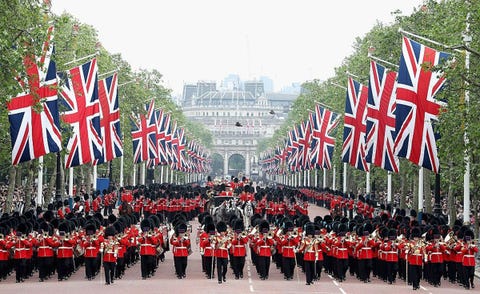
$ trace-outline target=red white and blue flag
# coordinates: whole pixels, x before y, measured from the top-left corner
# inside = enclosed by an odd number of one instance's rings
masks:
[[[102,153],[102,140],[100,128],[100,106],[98,98],[98,84],[97,77],[98,71],[97,60],[94,59],[86,63],[71,69],[64,73],[58,73],[64,81],[60,94],[67,109],[62,115],[62,120],[71,126],[72,130],[72,135],[69,140],[67,146],[68,153],[65,164],[66,168],[77,166],[88,163],[100,158]]]
[[[332,165],[332,159],[335,142],[335,137],[332,136],[332,132],[337,126],[339,122],[339,118],[338,114],[324,108],[317,104],[316,103],[315,112],[311,113],[309,117],[312,130],[312,140],[310,148],[310,158],[312,166],[318,169],[331,169]]]
[[[156,145],[156,135],[157,129],[155,116],[154,103],[153,98],[150,103],[145,106],[146,114],[141,113],[141,114],[131,116],[131,120],[132,126],[131,131],[132,141],[133,145],[134,163],[139,163],[147,160],[156,158],[157,154]]]
[[[291,172],[292,171],[298,171],[298,147],[299,149],[298,137],[297,128],[295,127],[290,131],[288,132],[287,153],[287,159],[286,157],[287,164]]]
[[[298,146],[299,144],[298,153],[298,165],[301,170],[306,170],[310,169],[310,154],[311,136],[311,132],[310,121],[304,121],[298,125]]]
[[[110,161],[115,158],[123,156],[123,147],[120,126],[120,116],[118,96],[118,75],[115,73],[114,75],[99,81],[98,88],[101,118],[100,119],[101,132],[103,140],[103,149],[102,156],[97,160],[96,164],[99,164]]]
[[[366,135],[367,141],[366,158],[367,162],[371,163],[388,171],[399,172],[399,162],[398,158],[394,153],[395,131],[395,115],[394,113],[396,105],[395,100],[395,90],[397,73],[393,71],[389,71],[384,67],[373,61],[370,61],[370,72],[368,94],[367,116]]]
[[[439,166],[439,160],[437,152],[436,138],[432,123],[437,120],[443,103],[433,98],[440,90],[445,82],[445,78],[441,72],[433,72],[430,69],[449,57],[448,53],[440,52],[404,37],[402,44],[402,54],[400,60],[397,83],[396,102],[397,103],[395,112],[396,118],[396,127],[395,154],[400,157],[403,157],[420,166],[431,170],[438,174]]]
[[[10,126],[10,130],[12,150],[12,164],[14,165],[40,157],[49,153],[57,152],[61,150],[62,142],[60,128],[58,105],[56,67],[55,63],[51,58],[54,52],[54,47],[52,43],[54,28],[50,27],[47,33],[47,38],[43,45],[42,55],[38,58],[34,56],[26,56],[23,61],[26,71],[26,80],[17,79],[24,92],[13,98],[7,103],[8,115]]]
[[[156,136],[157,150],[157,158],[154,159],[154,165],[164,165],[168,164],[168,154],[166,148],[166,131],[168,128],[168,124],[170,124],[170,115],[166,113],[161,109],[155,111],[157,130]]]
[[[346,162],[360,170],[367,171],[369,170],[365,157],[366,147],[366,124],[368,88],[349,77],[347,90],[345,111],[344,124],[343,144],[342,149],[342,161]]]

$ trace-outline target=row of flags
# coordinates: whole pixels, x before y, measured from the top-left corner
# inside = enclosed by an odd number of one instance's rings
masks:
[[[62,130],[60,124],[60,119],[70,126],[65,165],[68,168],[88,163],[96,164],[105,162],[123,155],[123,148],[121,139],[117,89],[117,74],[102,80],[98,81],[98,66],[95,58],[84,64],[63,72],[57,72],[55,62],[51,59],[54,52],[53,40],[54,26],[48,28],[47,38],[43,45],[41,57],[26,56],[23,61],[26,71],[25,77],[17,79],[24,92],[13,98],[7,103],[12,149],[12,165],[38,158],[50,153],[62,151]],[[60,113],[59,102],[66,110]],[[59,85],[58,80],[64,81]]]
[[[152,168],[158,165],[168,165],[175,170],[192,173],[204,173],[209,171],[210,165],[209,152],[200,144],[194,140],[187,141],[184,127],[178,127],[176,121],[171,121],[171,115],[162,109],[155,109],[155,104],[153,98],[149,103],[145,105],[145,113],[134,114],[133,112],[130,117],[132,126],[131,130],[133,146],[134,162],[137,163],[147,161],[147,167]]]
[[[341,157],[343,161],[360,170],[368,172],[370,164],[392,172],[399,172],[399,157],[405,158],[417,165],[438,173],[439,167],[436,140],[438,134],[434,132],[433,124],[438,118],[441,107],[446,104],[434,98],[446,81],[442,72],[431,70],[449,57],[448,53],[440,52],[403,36],[402,51],[398,72],[391,71],[374,61],[370,61],[369,86],[363,85],[352,78],[348,78],[344,117],[344,125]],[[284,147],[264,153],[261,157],[261,165],[266,172],[276,174],[288,171],[295,172],[312,168],[323,169],[330,169],[335,140],[331,133],[338,124],[339,115],[324,108],[317,104],[314,112],[309,113],[309,119],[301,123],[288,132]]]
[[[14,165],[62,150],[62,134],[69,136],[66,151],[65,167],[69,168],[89,163],[95,165],[108,162],[115,158],[123,156],[123,146],[120,125],[120,116],[118,96],[118,77],[117,73],[98,81],[98,66],[96,58],[64,72],[57,72],[55,62],[51,59],[54,52],[53,40],[54,26],[48,29],[41,56],[26,56],[23,61],[26,72],[25,78],[17,77],[18,81],[23,90],[17,97],[13,97],[7,104],[12,148],[12,161]],[[152,99],[146,115],[131,115],[134,158],[135,163],[152,159],[155,164],[169,164],[179,170],[201,171],[206,169],[206,163],[198,164],[202,160],[206,162],[208,155],[198,143],[192,143],[188,156],[184,155],[186,144],[186,140],[183,128],[171,127],[170,115],[154,108]],[[61,130],[60,120],[69,126],[69,130]],[[58,80],[63,81],[59,86]]]

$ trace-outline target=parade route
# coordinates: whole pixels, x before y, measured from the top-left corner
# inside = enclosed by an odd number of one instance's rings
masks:
[[[191,222],[193,230],[192,238],[193,252],[188,261],[187,276],[184,280],[175,278],[172,252],[167,252],[165,261],[160,263],[155,276],[143,281],[140,274],[140,261],[132,267],[126,269],[125,276],[120,280],[115,280],[114,284],[106,286],[103,274],[90,281],[85,278],[85,270],[83,266],[66,281],[58,282],[56,277],[41,283],[38,280],[38,272],[23,283],[15,283],[14,273],[6,280],[0,282],[0,290],[2,294],[9,293],[51,293],[62,292],[70,294],[100,293],[114,293],[118,294],[127,293],[167,293],[174,294],[193,293],[197,294],[206,293],[337,293],[345,294],[360,293],[384,293],[389,290],[398,293],[412,293],[412,286],[408,286],[404,281],[397,279],[396,284],[390,285],[376,278],[372,278],[372,283],[364,283],[348,274],[345,282],[339,282],[323,272],[320,280],[309,286],[305,285],[305,274],[296,270],[293,281],[284,281],[283,276],[272,262],[270,269],[270,275],[268,280],[261,280],[252,265],[248,255],[245,267],[245,275],[243,279],[235,280],[231,268],[228,269],[226,283],[218,284],[216,279],[208,280],[201,271],[201,259],[198,247],[195,243],[195,232],[199,225],[196,220]],[[468,293],[464,288],[442,280],[441,288],[435,288],[422,280],[420,290],[416,293]],[[326,209],[310,205],[309,214],[311,219],[317,215],[323,216],[329,213]],[[480,288],[480,280],[476,277],[476,286]],[[474,292],[478,291],[477,288],[469,291]]]

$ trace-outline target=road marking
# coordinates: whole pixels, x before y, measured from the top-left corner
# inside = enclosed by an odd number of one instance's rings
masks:
[[[247,263],[247,274],[249,278],[248,277],[249,284],[249,288],[250,292],[254,293],[253,282],[251,277],[251,273],[250,260],[248,260]]]
[[[342,294],[346,294],[346,292],[341,288],[339,288],[342,293]]]
[[[333,283],[336,284],[334,285],[338,287],[339,285],[337,281],[333,280]]]
[[[422,286],[420,286],[421,289],[425,291],[428,291],[428,289]]]

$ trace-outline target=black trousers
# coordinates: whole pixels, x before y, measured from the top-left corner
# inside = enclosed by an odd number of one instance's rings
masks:
[[[243,277],[243,273],[245,262],[245,256],[233,256],[231,260],[234,273],[234,274],[236,278],[240,278]]]
[[[37,260],[37,264],[39,272],[39,279],[43,280],[47,278],[48,278],[51,272],[51,268],[53,267],[53,257],[38,257]]]
[[[295,258],[289,257],[282,257],[283,273],[285,278],[288,279],[293,279],[294,272],[295,266]]]
[[[258,267],[258,271],[261,279],[267,279],[269,275],[269,270],[270,266],[271,258],[270,256],[258,256],[257,259]]]
[[[73,269],[73,258],[57,258],[57,267],[58,279],[65,279],[72,273]]]
[[[421,280],[422,274],[422,266],[420,265],[413,265],[409,264],[409,279],[412,283],[414,289],[419,288],[420,278]]]
[[[96,273],[97,269],[97,257],[92,257],[94,258],[86,258],[84,259],[85,263],[85,272],[87,279],[90,279],[94,277]]]
[[[142,278],[146,278],[150,275],[152,274],[154,266],[155,266],[155,256],[153,255],[141,255],[141,274]]]
[[[213,256],[208,256],[206,257],[204,256],[205,273],[207,277],[208,278],[210,279],[214,277],[214,267],[215,269],[214,263],[215,261]]]
[[[306,282],[307,284],[311,284],[313,281],[315,274],[315,261],[310,261],[304,260],[304,269],[306,278]]]
[[[103,265],[105,273],[106,284],[110,284],[113,283],[114,279],[115,267],[116,266],[114,262],[103,262]]]
[[[226,275],[228,266],[228,258],[221,258],[217,257],[217,277],[219,282],[226,279]]]
[[[398,269],[398,262],[387,262],[385,263],[386,267],[386,277],[388,282],[391,283],[395,282]]]
[[[15,265],[16,277],[16,281],[18,282],[25,279],[26,278],[27,268],[27,259],[23,259],[23,258],[21,259],[15,259]]]
[[[174,262],[175,270],[177,277],[182,278],[182,277],[186,277],[187,259],[186,255],[185,257],[174,257]]]

